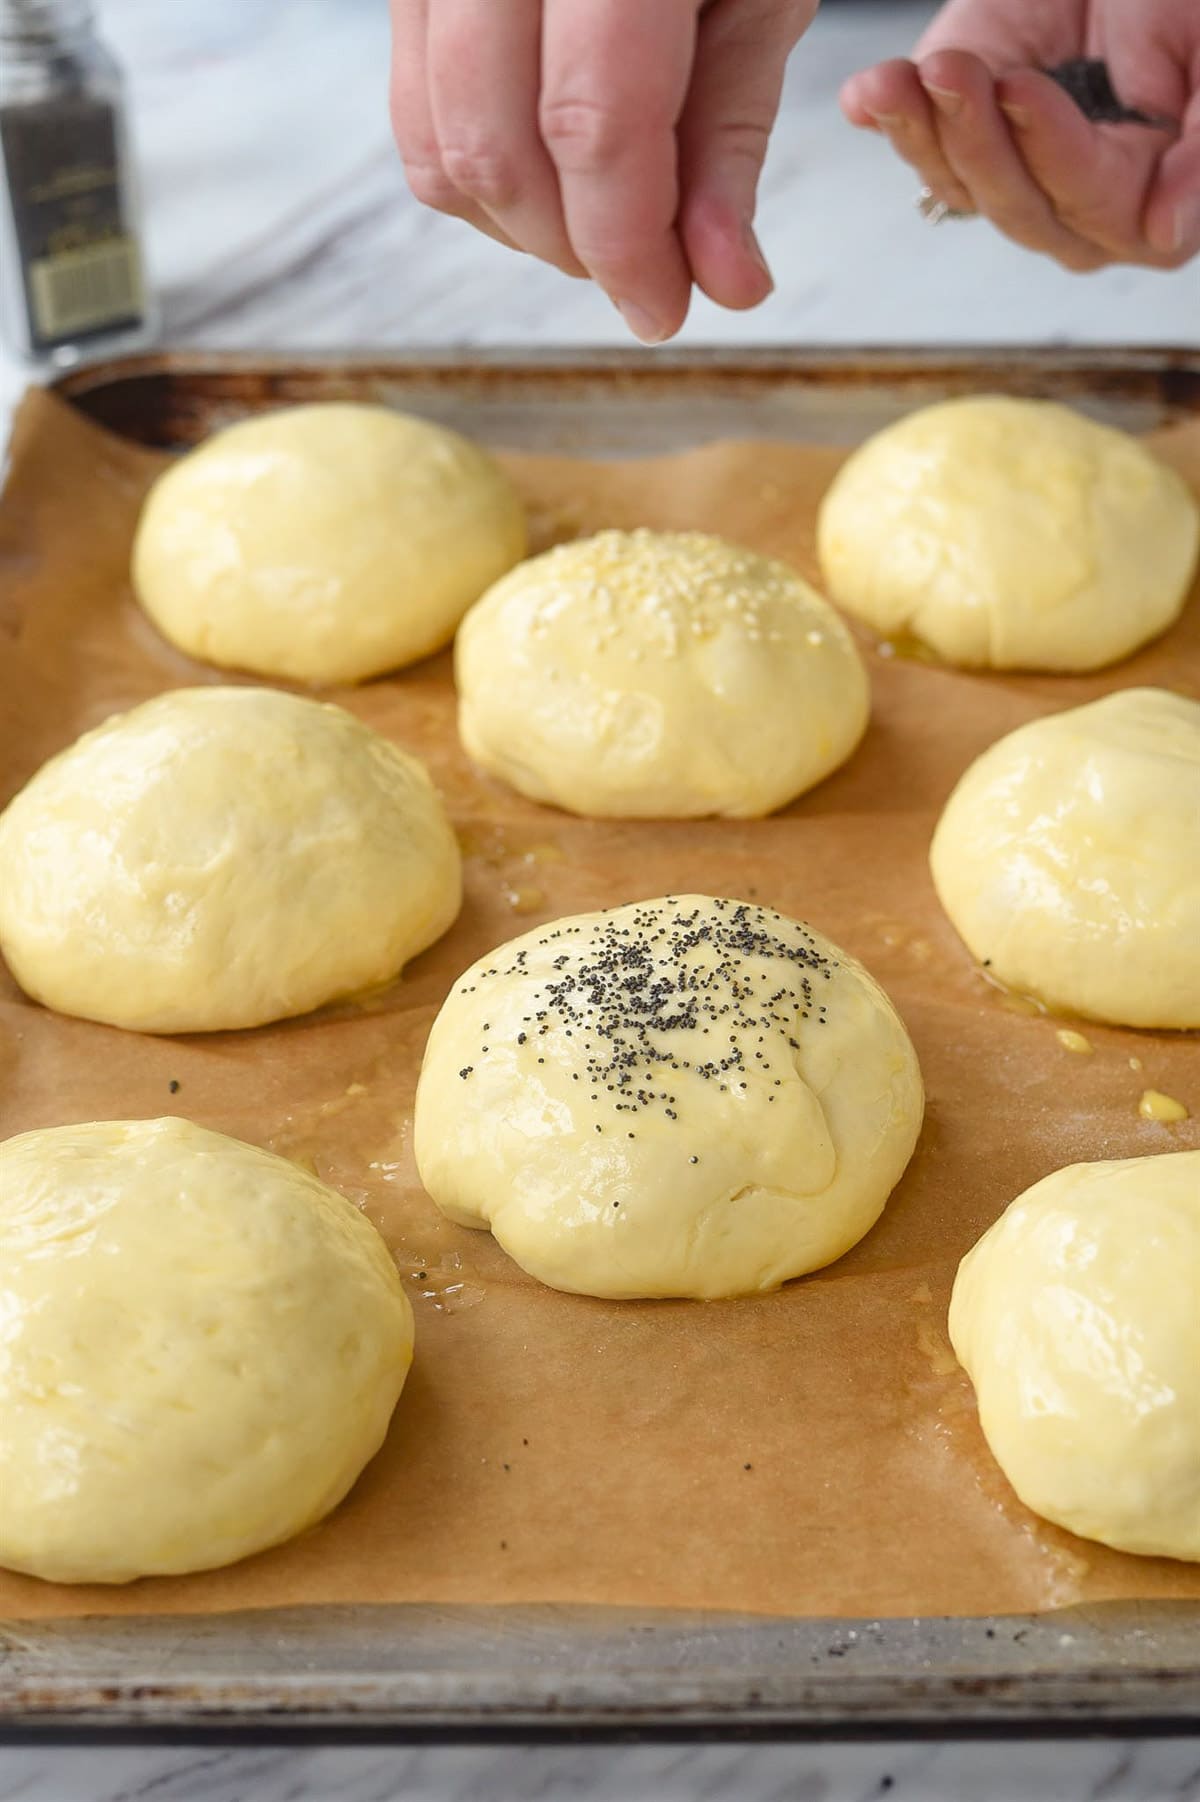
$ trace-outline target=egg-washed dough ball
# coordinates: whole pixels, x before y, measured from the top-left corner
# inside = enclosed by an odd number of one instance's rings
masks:
[[[950,1311],[950,1339],[976,1390],[981,1424],[991,1451],[1021,1500],[1037,1513],[1075,1533],[1130,1552],[1200,1561],[1200,1152],[1192,1151],[1129,1160],[1078,1164],[1056,1171],[1021,1195],[964,1259],[957,1276]]]
[[[461,736],[470,757],[529,797],[584,815],[615,817],[759,816],[778,808],[831,773],[850,755],[866,729],[869,707],[868,679],[851,637],[830,607],[787,566],[703,533],[609,532],[559,547],[522,565],[498,583],[468,615],[456,640]]]
[[[1187,1029],[1200,1026],[1200,704],[1166,691],[1135,688],[1031,723],[1001,739],[970,766],[950,797],[933,837],[931,862],[935,887],[952,924],[992,977],[1057,1009],[1132,1027]]]
[[[282,1158],[178,1118],[65,1126],[23,1134],[0,1145],[0,1253],[4,1269],[4,1357],[0,1372],[0,1564],[50,1581],[107,1583],[214,1568],[276,1545],[317,1522],[339,1503],[380,1446],[412,1360],[413,1314],[385,1244],[360,1211],[318,1179]]]
[[[1111,664],[1166,629],[1181,611],[1195,571],[1200,540],[1200,508],[1180,477],[1129,436],[1053,403],[999,397],[953,400],[918,411],[870,439],[843,467],[823,500],[818,523],[818,551],[832,598],[888,638],[913,634],[950,664],[1079,672]]]
[[[133,582],[140,603],[165,636],[185,652],[214,664],[312,684],[355,682],[410,663],[447,644],[467,607],[526,551],[526,527],[521,503],[503,471],[483,450],[441,426],[375,406],[324,402],[276,412],[229,427],[167,469],[150,490],[139,524],[133,552]]]
[[[528,1273],[554,1288],[606,1297],[724,1297],[768,1290],[840,1257],[872,1227],[910,1158],[922,1121],[923,1091],[915,1051],[890,1001],[865,970],[815,931],[772,910],[734,900],[687,896],[641,902],[544,925],[487,955],[457,982],[431,1031],[417,1093],[413,1140],[421,1180],[442,1211],[460,1225],[485,1228]]]
[[[271,690],[213,687],[167,693],[105,722],[45,765],[0,815],[0,949],[27,994],[62,1012],[147,1032],[193,1032],[249,1027],[293,1015],[388,980],[451,925],[461,904],[461,861],[455,838],[423,765],[337,707]]]

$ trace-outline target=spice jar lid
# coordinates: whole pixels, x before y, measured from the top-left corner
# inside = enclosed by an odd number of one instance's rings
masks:
[[[7,48],[50,48],[90,31],[94,22],[94,7],[91,0],[0,0],[0,44]]]

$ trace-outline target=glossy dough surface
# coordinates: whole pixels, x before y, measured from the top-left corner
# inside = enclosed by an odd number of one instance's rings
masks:
[[[301,1013],[338,997],[389,979],[451,924],[461,903],[461,866],[457,844],[424,766],[342,709],[271,690],[214,687],[170,692],[111,719],[45,765],[0,815],[0,946],[15,978],[31,996],[58,1010],[141,1031],[182,1032],[246,1027]]]
[[[863,968],[811,929],[770,910],[730,900],[686,895],[559,920],[492,951],[457,982],[432,1028],[418,1087],[413,1138],[421,1180],[444,1213],[461,1224],[488,1228],[519,1265],[551,1287],[608,1297],[671,1296],[720,1297],[767,1290],[836,1259],[870,1229],[910,1158],[922,1121],[923,1092],[915,1051],[889,1000]]]
[[[66,1126],[23,1134],[0,1145],[0,1240],[4,1269],[4,1356],[0,1371],[0,1564],[57,1582],[123,1582],[147,1574],[181,1573],[223,1565],[280,1542],[315,1523],[340,1501],[380,1445],[412,1360],[412,1311],[383,1240],[353,1204],[286,1160],[178,1119]]]
[[[167,469],[150,492],[140,520],[133,553],[133,580],[140,603],[168,639],[188,653],[215,664],[315,684],[357,681],[409,663],[448,643],[465,609],[525,552],[525,521],[520,501],[502,470],[485,452],[443,427],[376,406],[325,402],[277,412],[232,425]]]
[[[987,1443],[1021,1500],[1036,1512],[1077,1534],[1132,1552],[1200,1561],[1200,1152],[1191,1151],[1133,1160],[1076,1165],[1056,1171],[1021,1195],[964,1259],[953,1292],[949,1328],[956,1353],[973,1380]]]
[[[1189,1028],[1200,1026],[1200,703],[1162,690],[1136,688],[1031,723],[1003,738],[968,768],[947,803],[932,842],[931,863],[935,886],[947,914],[973,953],[1001,981],[1058,1009],[1134,1027]]]
[[[913,634],[950,663],[965,666],[1085,671],[1113,663],[1163,631],[1179,615],[1195,572],[1200,538],[1200,508],[1180,477],[1129,436],[1055,403],[983,396],[946,402],[913,413],[869,440],[840,470],[821,505],[818,526],[819,557],[831,597],[887,638]]]
[[[827,776],[849,756],[867,727],[869,682],[851,637],[832,609],[787,566],[701,533],[609,532],[559,547],[522,565],[495,585],[463,621],[456,647],[461,737],[471,758],[530,797],[584,815],[619,817],[750,817],[769,813]]]

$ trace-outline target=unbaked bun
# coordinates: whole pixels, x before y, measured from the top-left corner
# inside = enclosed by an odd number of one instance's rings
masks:
[[[1129,1552],[1200,1561],[1200,1152],[1193,1151],[1124,1161],[1081,1164],[1058,1170],[1020,1196],[962,1262],[949,1311],[952,1343],[975,1386],[983,1431],[997,1461],[1025,1505],[1068,1530]]]
[[[491,589],[465,619],[456,642],[461,737],[474,760],[530,797],[585,815],[621,817],[758,816],[778,808],[831,773],[852,753],[867,725],[870,695],[865,670],[846,629],[829,607],[787,566],[701,533],[610,532],[561,546],[520,566]]]
[[[452,924],[461,902],[461,863],[455,838],[423,765],[340,708],[270,690],[215,687],[167,693],[107,722],[46,764],[0,815],[0,947],[17,981],[33,997],[60,1011],[146,1032],[179,1032],[248,1027],[295,1014],[389,979]]]
[[[23,1134],[0,1145],[0,1254],[4,1269],[4,1357],[0,1367],[0,1436],[5,1458],[0,1494],[0,1565],[58,1582],[119,1583],[146,1575],[184,1573],[230,1563],[302,1532],[337,1505],[380,1446],[412,1360],[413,1314],[383,1240],[357,1208],[308,1173],[279,1157],[178,1119],[70,1125]]]
[[[945,910],[972,952],[998,980],[1057,1009],[1134,1027],[1187,1028],[1200,1026],[1200,703],[1159,689],[1124,690],[1085,706],[1034,721],[1003,738],[968,768],[945,807],[932,841],[933,880]]]
[[[832,598],[888,638],[912,634],[953,665],[1086,671],[1120,660],[1168,627],[1181,611],[1194,574],[1200,542],[1200,509],[1181,479],[1134,439],[1054,403],[997,397],[951,400],[914,413],[870,439],[839,471],[820,509],[817,548]]]
[[[549,1286],[606,1297],[731,1296],[770,1289],[838,1258],[871,1228],[910,1158],[921,1124],[924,1097],[914,1048],[887,997],[861,966],[811,929],[768,909],[732,900],[687,896],[642,902],[545,925],[488,954],[456,983],[431,1031],[417,1092],[413,1140],[421,1179],[440,1209],[459,1224],[488,1228],[519,1265]]]
[[[134,588],[145,610],[172,644],[207,662],[312,684],[352,683],[413,662],[447,643],[466,608],[525,552],[525,522],[520,502],[505,474],[485,452],[445,428],[377,406],[325,402],[279,411],[229,427],[167,469],[150,490],[132,553]]]

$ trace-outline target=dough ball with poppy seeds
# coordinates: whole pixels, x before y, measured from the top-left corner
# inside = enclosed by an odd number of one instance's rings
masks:
[[[909,1161],[922,1121],[923,1091],[915,1051],[890,1001],[862,966],[812,929],[769,909],[729,899],[684,895],[558,920],[492,951],[456,982],[430,1033],[416,1098],[414,1146],[421,1179],[441,1210],[461,1225],[487,1227],[520,1266],[551,1287],[608,1297],[724,1297],[768,1290],[838,1258],[871,1228]]]

